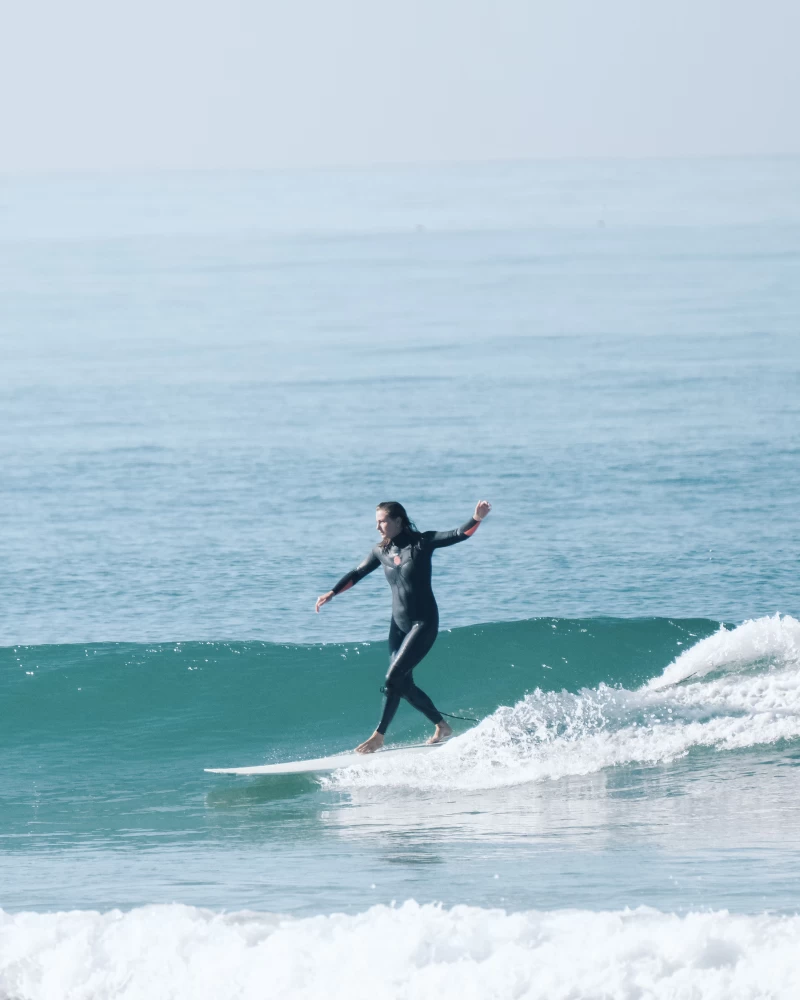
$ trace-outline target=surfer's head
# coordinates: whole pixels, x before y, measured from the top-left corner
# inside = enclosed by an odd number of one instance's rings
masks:
[[[381,536],[381,544],[384,548],[388,546],[394,538],[404,531],[416,532],[416,527],[410,520],[403,505],[395,501],[381,502],[376,509],[376,526]]]

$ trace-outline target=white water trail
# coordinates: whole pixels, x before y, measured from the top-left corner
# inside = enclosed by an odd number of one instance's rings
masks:
[[[723,629],[684,652],[657,677],[635,691],[603,685],[574,693],[533,691],[511,707],[501,707],[474,728],[434,753],[396,761],[366,759],[364,763],[335,773],[325,784],[335,787],[408,787],[438,789],[480,789],[592,773],[614,765],[664,763],[703,747],[721,751],[765,745],[800,738],[800,622],[786,615],[751,620],[732,630]]]

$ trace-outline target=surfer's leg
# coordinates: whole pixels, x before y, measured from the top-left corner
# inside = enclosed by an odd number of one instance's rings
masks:
[[[393,664],[407,634],[401,630],[392,617],[388,640],[390,656],[390,665]],[[358,753],[371,753],[379,749],[383,745],[385,729],[384,730],[376,729],[369,738],[355,748]],[[386,727],[399,706],[400,694],[394,691],[389,691],[388,687],[383,687],[386,697],[382,719],[387,716]]]
[[[383,690],[385,695],[384,709],[376,732],[383,735],[395,714],[400,702],[401,695],[396,686],[390,685],[389,677],[400,653],[411,632],[406,633],[401,630],[393,618],[391,622],[389,636],[390,667]]]
[[[390,651],[399,636],[404,636],[394,655],[386,678],[385,689],[386,699],[382,716],[376,732],[384,735],[395,714],[401,697],[405,699],[437,726],[444,719],[428,696],[413,683],[412,671],[430,650],[436,640],[438,629],[436,623],[415,622],[408,633],[402,634],[393,621],[390,633]]]

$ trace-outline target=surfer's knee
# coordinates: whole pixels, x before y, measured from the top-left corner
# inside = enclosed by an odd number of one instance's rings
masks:
[[[387,675],[384,684],[380,690],[387,698],[393,695],[400,696],[401,690],[396,680]]]
[[[399,675],[390,671],[386,676],[381,692],[387,696],[403,697],[408,689],[414,685],[409,674],[405,674]]]

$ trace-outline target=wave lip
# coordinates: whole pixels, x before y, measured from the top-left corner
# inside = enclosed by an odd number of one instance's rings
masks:
[[[449,909],[408,901],[397,907],[379,905],[357,915],[338,914],[299,919],[252,912],[218,913],[181,905],[150,906],[129,911],[0,914],[0,996],[22,1000],[53,1000],[56,996],[103,1000],[264,1000],[391,998],[425,1000],[449,994],[473,1000],[521,998],[528,1000],[572,1000],[576,997],[613,997],[617,1000],[674,1000],[678,997],[701,996],[706,1000],[795,1000],[800,979],[800,916],[734,915],[724,911],[676,915],[645,908],[615,912],[565,911],[511,913],[462,905]]]
[[[721,630],[685,651],[657,678],[634,690],[603,684],[575,692],[535,690],[512,706],[499,708],[470,731],[454,739],[434,755],[424,755],[401,762],[382,762],[379,768],[370,761],[334,773],[324,784],[343,788],[384,786],[429,789],[483,789],[592,773],[616,765],[664,764],[703,746],[721,751],[761,746],[800,737],[800,621],[779,616],[746,622],[733,630]]]
[[[650,681],[648,686],[655,690],[692,678],[699,678],[713,672],[751,666],[760,662],[778,660],[788,663],[800,664],[800,622],[788,615],[777,615],[750,620],[731,630],[722,625],[718,632],[698,642],[679,656],[666,668],[661,676]]]

